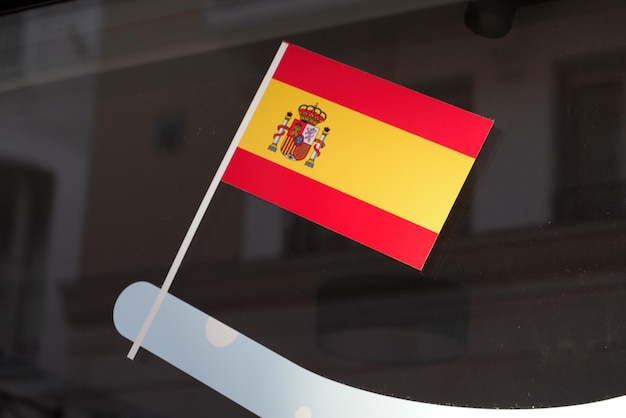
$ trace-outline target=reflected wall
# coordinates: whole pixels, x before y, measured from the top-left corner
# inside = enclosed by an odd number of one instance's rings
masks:
[[[207,416],[251,416],[248,412],[144,351],[134,363],[125,358],[129,344],[115,332],[111,318],[113,303],[122,289],[139,279],[161,284],[198,205],[281,40],[285,40],[495,120],[495,125],[422,273],[225,185],[220,186],[172,288],[172,293],[308,369],[338,381],[385,394],[436,403],[503,408],[549,406],[592,401],[623,394],[625,201],[622,193],[626,163],[624,116],[625,30],[622,23],[626,10],[620,1],[540,2],[517,9],[511,31],[501,39],[480,38],[464,26],[465,2],[366,2],[367,8],[348,2],[323,2],[295,20],[296,10],[270,2],[69,2],[0,17],[0,255],[2,298],[0,381],[4,415],[16,408],[29,416]],[[392,334],[390,345],[372,343],[370,352],[385,353],[382,362],[355,347],[339,353],[320,344],[320,325],[347,326],[349,312],[393,312],[378,323],[386,331],[438,298],[416,290],[416,300],[401,298],[406,278],[455,290],[463,302],[461,348],[449,356],[436,356],[441,346],[416,346],[413,332]],[[347,283],[330,316],[320,295],[335,283]],[[429,332],[446,334],[450,324],[441,313],[430,317]],[[366,343],[376,335],[354,333]],[[437,361],[410,361],[418,357]]]

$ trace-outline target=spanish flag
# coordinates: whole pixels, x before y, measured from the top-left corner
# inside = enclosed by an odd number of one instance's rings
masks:
[[[352,239],[418,269],[422,268],[482,145],[493,123],[489,120],[290,44],[282,43],[231,145],[232,156],[222,177],[223,181]]]

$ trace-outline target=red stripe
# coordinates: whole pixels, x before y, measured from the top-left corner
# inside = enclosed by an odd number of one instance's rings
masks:
[[[384,122],[475,158],[479,151],[492,125],[493,121],[437,100],[377,77],[290,44],[273,78]],[[329,123],[332,123],[332,115],[329,115]]]
[[[237,149],[223,177],[223,181],[290,211],[418,269],[421,269],[437,237],[437,233],[428,230],[316,181],[266,160],[242,149]]]

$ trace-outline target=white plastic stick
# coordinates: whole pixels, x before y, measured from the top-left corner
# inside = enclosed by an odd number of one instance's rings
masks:
[[[127,356],[129,359],[133,360],[137,353],[178,271],[186,253],[222,178],[250,121],[278,66],[289,44],[283,42],[280,47],[250,105],[227,151],[216,172],[185,236],[158,294]]]

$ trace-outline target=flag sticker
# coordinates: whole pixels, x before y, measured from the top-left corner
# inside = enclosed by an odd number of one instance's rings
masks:
[[[221,180],[418,269],[422,268],[482,145],[493,123],[489,120],[290,44],[283,44],[235,138],[236,148]]]
[[[295,46],[283,42],[276,54],[202,200],[150,310],[127,356],[134,359],[171,286],[219,184],[223,181],[332,230],[415,268],[422,268],[481,147],[492,125],[492,121]]]

